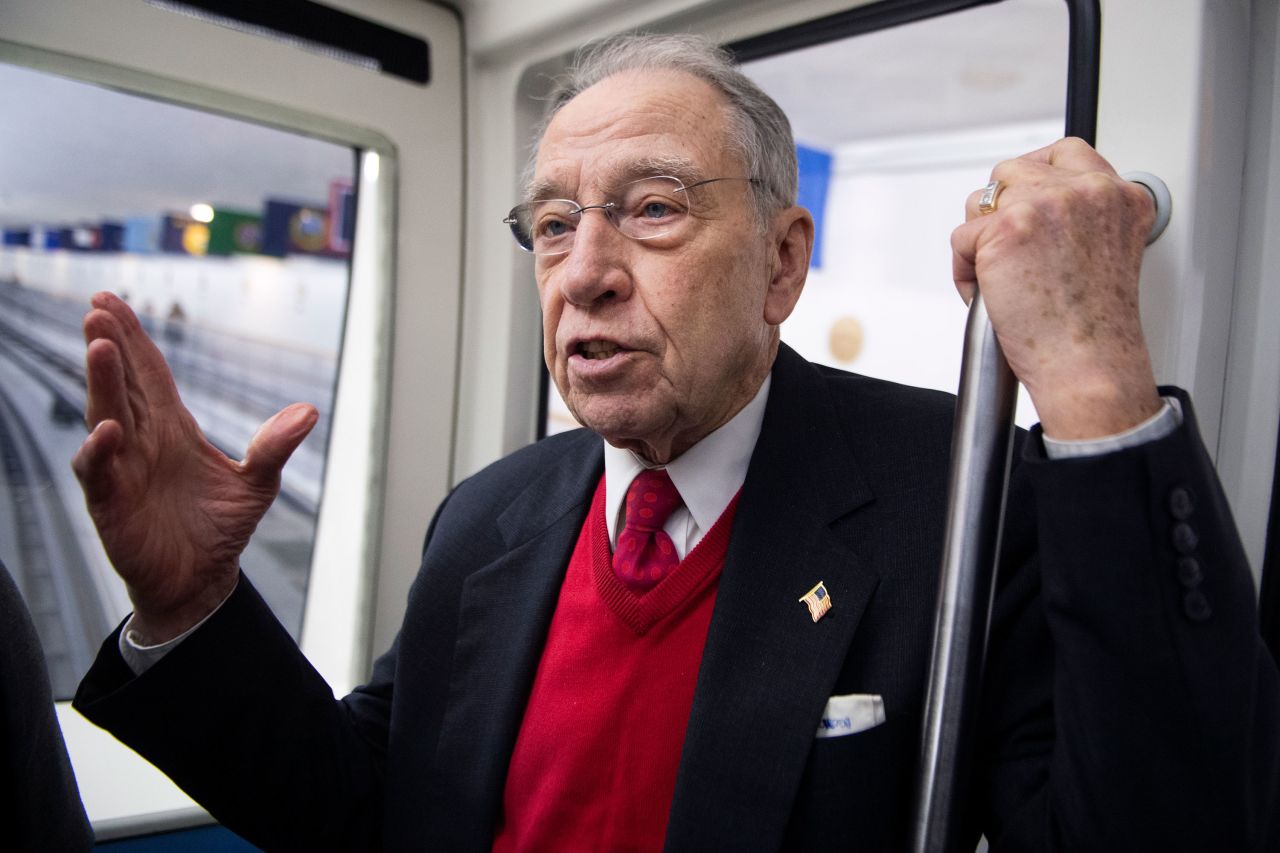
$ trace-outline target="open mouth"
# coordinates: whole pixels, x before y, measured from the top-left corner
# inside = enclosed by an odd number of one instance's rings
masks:
[[[589,360],[600,360],[609,358],[620,351],[620,347],[615,343],[599,340],[579,342],[576,349],[577,354]]]

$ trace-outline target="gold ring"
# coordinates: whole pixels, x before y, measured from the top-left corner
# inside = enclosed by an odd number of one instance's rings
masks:
[[[978,203],[979,212],[983,215],[993,213],[996,209],[996,202],[997,196],[1001,188],[1001,182],[998,180],[993,180],[984,187]]]

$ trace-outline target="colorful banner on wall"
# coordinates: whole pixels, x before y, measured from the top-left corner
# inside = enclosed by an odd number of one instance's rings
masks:
[[[213,219],[208,225],[208,254],[220,256],[256,253],[262,251],[263,221],[261,216],[241,211],[221,209],[215,209]]]
[[[185,215],[170,214],[164,217],[162,225],[160,246],[162,251],[167,253],[197,256],[203,256],[207,254],[209,239],[209,229],[207,225],[196,221]]]
[[[61,231],[55,227],[47,226],[33,226],[32,241],[32,247],[37,249],[52,250],[61,248],[60,237],[61,239]]]
[[[119,252],[123,250],[124,227],[123,223],[113,222],[102,222],[98,228],[99,238],[98,250],[105,252]]]
[[[123,245],[124,251],[139,254],[153,254],[159,251],[163,221],[161,217],[153,216],[132,216],[125,219],[124,226]]]
[[[799,183],[798,204],[811,212],[815,226],[815,235],[811,267],[816,269],[822,267],[824,239],[825,211],[833,164],[833,156],[828,152],[798,144],[796,148],[799,172]]]
[[[83,234],[77,236],[77,229],[72,227],[60,227],[58,230],[58,247],[62,249],[75,250],[87,248],[91,239]]]
[[[61,229],[60,242],[62,248],[82,252],[96,252],[119,251],[122,238],[122,226],[112,223],[102,223],[100,224],[83,224]]]
[[[329,219],[327,209],[323,205],[298,203],[275,200],[267,200],[263,219],[262,254],[283,257],[289,254],[300,254],[328,256],[332,254],[328,247]]]

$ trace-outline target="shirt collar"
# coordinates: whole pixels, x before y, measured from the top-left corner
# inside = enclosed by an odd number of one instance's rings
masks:
[[[710,530],[744,482],[751,456],[760,433],[771,381],[771,373],[765,379],[756,395],[732,418],[665,466],[696,525],[703,532]],[[611,541],[615,540],[618,515],[630,483],[640,471],[649,466],[630,450],[614,447],[605,441],[604,448],[606,487],[606,520]]]

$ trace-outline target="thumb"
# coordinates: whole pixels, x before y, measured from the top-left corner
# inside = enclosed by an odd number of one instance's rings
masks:
[[[313,405],[302,403],[295,403],[285,408],[269,419],[259,428],[250,442],[241,468],[249,478],[260,483],[276,481],[282,468],[292,454],[313,428],[318,420],[318,412]]]

